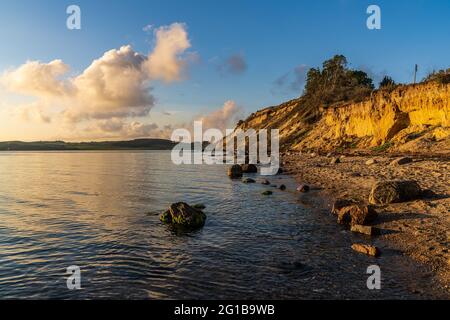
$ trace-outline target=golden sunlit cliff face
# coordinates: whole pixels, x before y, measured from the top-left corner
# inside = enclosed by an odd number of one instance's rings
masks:
[[[425,83],[416,85],[400,86],[391,91],[379,90],[372,93],[371,97],[361,103],[345,103],[322,109],[320,119],[313,124],[302,121],[302,99],[297,99],[278,106],[265,109],[255,113],[237,127],[243,129],[249,129],[276,128],[280,129],[281,149],[302,150],[312,150],[333,151],[339,149],[354,149],[383,150],[407,152],[421,152],[450,153],[450,84],[444,85],[433,83]]]

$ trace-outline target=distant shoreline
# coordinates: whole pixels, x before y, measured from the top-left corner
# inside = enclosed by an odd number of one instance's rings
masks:
[[[134,139],[136,140],[122,141],[110,141],[88,142],[75,142],[53,141],[40,141],[32,142],[12,141],[0,142],[0,152],[3,151],[103,151],[126,150],[172,150],[176,143],[172,141],[163,139]]]

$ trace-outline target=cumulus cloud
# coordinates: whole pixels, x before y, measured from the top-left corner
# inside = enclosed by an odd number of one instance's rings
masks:
[[[247,63],[245,57],[241,54],[233,54],[219,64],[218,69],[220,72],[224,74],[239,75],[243,74],[247,69]]]
[[[28,122],[46,123],[50,123],[52,119],[45,111],[45,107],[38,103],[34,102],[29,104],[22,105],[12,109],[12,115],[18,118],[23,121]]]
[[[114,118],[110,119],[97,121],[92,125],[87,128],[90,133],[102,138],[118,138],[127,139],[146,138],[150,137],[157,138],[162,138],[166,139],[170,138],[173,129],[169,124],[161,127],[154,123],[144,123],[137,121],[128,122],[119,118]]]
[[[42,63],[38,61],[28,61],[17,69],[7,70],[0,79],[0,83],[9,90],[20,94],[29,95],[44,98],[58,96],[63,96],[71,91],[70,82],[59,79],[68,72],[69,66],[65,64],[60,60],[55,60],[48,63]]]
[[[73,123],[91,119],[105,119],[147,116],[156,101],[151,93],[151,85],[152,81],[160,80],[166,82],[176,81],[181,79],[188,60],[183,55],[190,45],[185,25],[177,23],[154,30],[156,40],[154,50],[147,56],[138,53],[129,45],[106,52],[103,56],[96,60],[78,76],[72,77],[68,76],[69,67],[60,60],[55,60],[49,63],[44,63],[37,61],[28,61],[17,69],[7,70],[0,78],[0,83],[8,90],[15,93],[31,96],[45,101],[45,105],[57,105],[63,108],[64,120]]]
[[[233,129],[242,116],[243,112],[242,108],[237,105],[235,101],[230,100],[226,101],[222,107],[204,116],[198,118],[197,121],[202,121],[204,130],[212,128],[216,128],[224,131],[227,129]]]
[[[309,69],[306,65],[299,65],[292,70],[276,79],[273,84],[274,85],[272,93],[277,94],[279,93],[284,94],[293,92],[298,93],[302,90],[304,86],[306,81],[306,77]]]
[[[150,78],[162,80],[168,82],[180,80],[187,62],[179,57],[183,52],[191,46],[186,29],[184,24],[179,23],[175,23],[170,26],[158,28],[155,32],[156,40],[156,45],[153,52],[149,56],[145,64],[147,70]]]

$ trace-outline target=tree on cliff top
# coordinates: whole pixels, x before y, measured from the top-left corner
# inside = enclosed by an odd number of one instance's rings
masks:
[[[326,107],[339,102],[351,101],[358,102],[363,100],[369,96],[374,87],[373,82],[364,71],[348,69],[348,63],[346,57],[342,55],[337,55],[323,63],[322,69],[318,68],[311,68],[308,73],[305,88],[305,92],[302,98],[303,100],[302,108],[304,112],[305,119],[311,121],[315,120],[319,114],[320,107]]]
[[[436,82],[442,84],[446,84],[450,83],[450,68],[446,69],[448,70],[444,70],[434,71],[427,76],[423,81],[424,82]]]
[[[396,87],[397,85],[397,84],[391,77],[387,76],[385,76],[379,84],[379,88],[382,89],[392,89]]]

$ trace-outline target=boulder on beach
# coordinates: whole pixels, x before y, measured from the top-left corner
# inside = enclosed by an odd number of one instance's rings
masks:
[[[417,182],[413,181],[383,181],[375,184],[371,191],[369,198],[369,202],[372,204],[381,205],[404,202],[417,199],[422,195],[422,191],[420,187]]]
[[[403,157],[393,160],[390,164],[391,166],[395,166],[407,164],[413,162],[413,159],[409,157]]]
[[[258,171],[258,169],[256,165],[252,164],[242,164],[241,166],[243,174],[244,173],[257,173]]]
[[[203,227],[205,223],[206,219],[206,215],[200,210],[190,206],[183,202],[179,202],[171,205],[168,210],[163,213],[160,217],[160,220],[164,223],[169,224],[174,226],[178,226],[190,229],[195,229]]]
[[[378,214],[372,206],[362,205],[352,205],[341,208],[338,212],[338,223],[343,224],[349,224],[353,226],[356,225],[366,225],[371,223],[375,221],[378,216]]]
[[[234,165],[228,168],[228,173],[227,173],[229,177],[233,179],[240,178],[241,178],[243,174],[242,169],[240,165]]]
[[[255,183],[256,181],[253,179],[249,178],[245,178],[241,180],[243,181],[242,182],[247,184],[251,183]]]
[[[333,205],[332,210],[332,214],[337,215],[338,215],[340,210],[345,207],[357,204],[357,203],[355,200],[351,199],[344,199],[338,198],[340,199],[336,199]]]
[[[351,227],[351,232],[353,232],[363,234],[370,236],[378,235],[380,230],[371,226],[358,225],[354,225],[352,226]]]
[[[355,251],[356,251],[360,253],[375,257],[377,257],[380,255],[380,251],[377,247],[369,245],[361,244],[353,244],[351,248]]]

